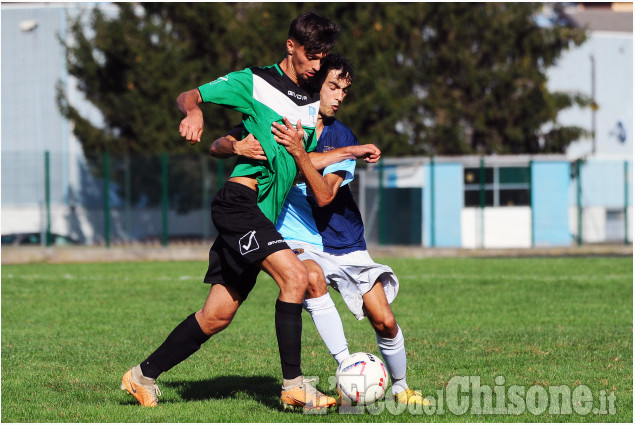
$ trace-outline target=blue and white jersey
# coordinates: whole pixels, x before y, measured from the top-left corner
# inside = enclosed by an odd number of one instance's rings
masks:
[[[330,204],[324,207],[318,207],[313,196],[307,193],[307,185],[303,183],[293,186],[287,197],[276,225],[277,229],[286,240],[296,240],[312,244],[329,253],[336,254],[344,254],[360,250],[366,250],[363,222],[360,213],[348,184],[354,178],[355,160],[346,160],[326,167],[322,172],[323,175],[340,171],[345,171],[345,177],[335,198]],[[318,141],[316,152],[324,152],[347,146],[358,145],[358,141],[350,129],[337,120],[325,126]]]

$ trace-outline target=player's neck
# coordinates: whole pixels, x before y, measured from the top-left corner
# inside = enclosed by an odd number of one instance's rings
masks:
[[[300,87],[300,85],[297,74],[293,65],[291,62],[290,56],[287,55],[280,63],[279,66],[282,71],[296,84]]]
[[[326,125],[330,125],[335,121],[335,117],[323,117],[322,114],[318,114],[318,117],[317,122],[315,127],[316,137],[316,141],[320,136]]]
[[[318,114],[318,116],[315,128],[316,140],[318,140],[319,139],[324,128],[324,122],[323,118],[321,114]]]

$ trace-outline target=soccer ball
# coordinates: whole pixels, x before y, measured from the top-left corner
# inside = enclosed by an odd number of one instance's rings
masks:
[[[359,352],[353,354],[348,357],[341,363],[336,372],[336,383],[338,392],[341,397],[342,404],[347,405],[361,405],[370,404],[383,397],[388,381],[386,370],[384,365],[379,358],[369,353]]]

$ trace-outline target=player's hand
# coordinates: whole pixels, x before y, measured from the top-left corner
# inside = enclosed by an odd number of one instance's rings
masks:
[[[364,145],[350,146],[350,153],[358,159],[364,159],[365,162],[370,163],[374,163],[378,162],[381,157],[381,151],[375,145],[371,144],[366,144]]]
[[[198,110],[194,110],[188,113],[186,117],[181,121],[179,128],[180,135],[190,142],[191,145],[193,145],[200,142],[203,130],[203,124],[204,124],[202,111],[199,108]]]
[[[234,149],[237,155],[253,159],[260,160],[266,160],[267,158],[263,149],[259,141],[250,133],[246,138],[234,142]]]
[[[276,122],[272,123],[272,132],[277,143],[283,145],[290,154],[295,157],[306,153],[304,146],[304,131],[301,124],[301,120],[298,120],[295,128],[285,116],[283,119],[285,126],[277,123]]]

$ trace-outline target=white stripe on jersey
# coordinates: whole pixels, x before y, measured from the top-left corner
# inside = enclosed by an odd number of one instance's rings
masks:
[[[300,107],[289,98],[287,94],[282,92],[271,85],[259,76],[253,74],[253,98],[282,116],[286,117],[294,126],[300,118],[303,127],[315,127],[317,123],[318,112],[320,102],[318,101]]]

